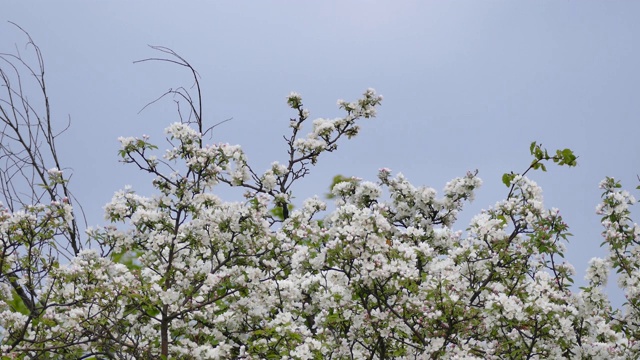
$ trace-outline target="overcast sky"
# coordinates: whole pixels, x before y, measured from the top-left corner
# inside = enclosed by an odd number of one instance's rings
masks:
[[[170,88],[192,85],[188,73],[179,67],[158,63],[132,64],[136,60],[158,55],[147,44],[168,46],[190,61],[202,76],[205,121],[210,125],[230,118],[234,119],[216,128],[212,141],[242,144],[255,170],[264,171],[273,160],[285,160],[283,139],[292,112],[284,99],[291,90],[300,93],[313,118],[341,116],[336,99],[354,100],[369,86],[385,96],[377,119],[363,122],[361,136],[341,145],[338,152],[321,158],[313,173],[293,190],[298,200],[325,192],[333,175],[340,173],[372,180],[381,166],[403,173],[416,185],[428,185],[440,190],[451,179],[476,168],[484,182],[475,202],[464,212],[455,228],[465,230],[472,215],[506,197],[507,191],[500,179],[503,172],[525,170],[531,160],[527,147],[534,139],[550,149],[570,147],[580,156],[577,169],[550,167],[548,173],[532,173],[532,178],[543,186],[546,207],[559,207],[573,234],[567,255],[578,271],[577,283],[582,286],[585,266],[593,256],[602,256],[599,218],[594,212],[601,195],[597,185],[606,175],[621,179],[628,189],[636,188],[640,171],[640,65],[640,2],[623,1],[235,1],[5,1],[0,16],[0,53],[24,48],[25,37],[6,21],[13,21],[29,32],[44,54],[53,113],[63,124],[69,115],[73,126],[59,141],[64,164],[73,170],[72,188],[85,207],[90,225],[104,224],[102,208],[116,190],[129,183],[144,194],[150,193],[149,177],[117,162],[118,137],[148,134],[163,148],[162,129],[178,120],[171,100],[138,113],[143,106]]]

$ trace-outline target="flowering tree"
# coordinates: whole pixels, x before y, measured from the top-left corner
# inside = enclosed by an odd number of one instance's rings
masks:
[[[206,142],[204,137],[211,129],[203,125],[198,75],[187,61],[167,48],[156,48],[168,57],[147,60],[169,61],[191,70],[197,93],[192,96],[184,87],[168,93],[187,103],[188,113],[165,129],[170,146],[161,156],[149,137],[120,137],[120,159],[149,174],[157,194],[144,198],[128,187],[116,193],[104,210],[111,224],[86,231],[87,245],[66,257],[55,251],[62,244],[73,244],[76,215],[68,199],[54,190],[50,204],[25,204],[20,208],[4,205],[0,220],[0,350],[2,358],[169,359],[386,359],[455,358],[499,359],[546,358],[622,359],[638,357],[639,289],[638,225],[631,223],[629,206],[636,200],[611,178],[602,181],[603,199],[600,209],[609,256],[589,263],[588,286],[577,292],[571,288],[574,267],[562,260],[569,231],[558,210],[544,208],[540,187],[526,175],[550,162],[573,167],[577,159],[568,148],[551,154],[535,142],[531,144],[532,164],[522,173],[505,173],[506,198],[473,218],[466,231],[455,231],[457,215],[482,183],[474,171],[448,182],[440,197],[433,188],[413,186],[404,176],[382,168],[375,182],[337,178],[330,193],[336,208],[326,214],[326,204],[316,196],[292,208],[292,185],[307,175],[323,153],[337,150],[339,142],[357,135],[360,121],[373,117],[383,98],[369,88],[357,102],[338,101],[345,114],[337,119],[315,119],[307,136],[300,136],[310,117],[300,95],[292,93],[285,99],[293,111],[284,162],[275,162],[262,173],[252,168],[240,146]],[[617,270],[628,300],[622,309],[612,309],[603,290],[610,269]],[[68,179],[58,166],[41,174],[45,189],[66,189]],[[214,194],[217,185],[245,188],[245,200],[225,203]],[[31,164],[42,171],[44,164]]]

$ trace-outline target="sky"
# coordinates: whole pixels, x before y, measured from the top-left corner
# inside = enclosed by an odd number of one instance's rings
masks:
[[[636,189],[640,172],[640,100],[640,46],[640,1],[367,1],[361,0],[337,1],[5,1],[0,16],[0,53],[24,48],[25,36],[7,21],[12,21],[28,31],[43,52],[52,112],[62,128],[70,117],[71,127],[58,141],[63,164],[73,173],[71,187],[86,210],[89,225],[105,224],[102,207],[127,183],[143,194],[151,194],[150,177],[117,161],[118,137],[148,135],[163,149],[163,128],[179,120],[170,99],[139,112],[145,105],[169,89],[193,84],[187,71],[164,63],[132,63],[137,60],[159,55],[146,45],[168,46],[189,61],[201,74],[205,123],[212,125],[227,119],[233,119],[215,128],[211,141],[243,145],[253,169],[261,173],[275,160],[284,161],[289,118],[296,115],[286,106],[286,96],[292,91],[300,93],[313,118],[342,116],[336,105],[337,99],[355,100],[370,86],[385,97],[376,119],[363,121],[361,135],[340,145],[337,152],[323,156],[310,175],[294,187],[296,201],[326,193],[332,177],[338,173],[374,181],[379,168],[387,167],[408,177],[416,185],[428,185],[440,191],[448,181],[477,168],[484,184],[474,201],[461,215],[455,229],[465,230],[472,216],[505,198],[509,190],[500,182],[503,172],[523,172],[530,163],[529,144],[536,140],[550,150],[570,148],[579,156],[577,168],[548,166],[548,173],[536,172],[530,175],[544,190],[545,206],[559,208],[572,233],[566,256],[577,269],[576,284],[580,287],[588,260],[603,255],[600,219],[594,212],[601,194],[597,184],[607,175],[621,180],[627,189]],[[609,288],[615,304],[623,302],[613,283]],[[220,195],[234,201],[235,194],[220,187]]]

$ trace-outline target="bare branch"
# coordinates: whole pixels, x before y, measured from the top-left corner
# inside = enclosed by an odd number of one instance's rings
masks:
[[[185,100],[188,104],[191,110],[189,118],[194,115],[196,119],[195,121],[198,131],[203,134],[202,97],[199,79],[201,78],[197,71],[192,66],[189,62],[172,50],[166,47],[149,45],[149,47],[153,49],[169,55],[171,57],[178,59],[178,60],[170,58],[150,58],[134,61],[134,63],[139,63],[151,61],[155,61],[166,62],[186,67],[191,71],[197,94],[197,101],[194,100],[186,89],[182,87],[177,88],[176,90],[170,89],[164,94],[155,100],[147,104],[141,111],[148,106],[154,103],[168,94],[173,94]],[[184,123],[194,123],[189,120]]]
[[[22,210],[36,219],[17,223],[19,231],[15,233],[7,231],[0,234],[2,249],[0,264],[0,282],[10,286],[29,312],[30,319],[35,319],[49,306],[46,294],[51,271],[61,261],[75,257],[83,249],[77,220],[79,215],[86,221],[82,207],[69,188],[71,173],[62,165],[55,141],[71,126],[69,118],[59,131],[52,116],[45,78],[45,68],[42,53],[29,34],[15,23],[11,23],[27,37],[24,56],[17,47],[14,53],[0,53],[0,126],[2,130],[0,137],[0,209],[4,208],[13,213]],[[4,259],[20,255],[25,261],[5,264]],[[15,347],[23,340],[24,333],[12,333]],[[50,205],[43,211],[37,204]],[[66,213],[68,205],[72,205],[71,215]]]

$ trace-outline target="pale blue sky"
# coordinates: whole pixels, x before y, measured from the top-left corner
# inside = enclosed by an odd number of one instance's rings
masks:
[[[629,190],[638,185],[636,174],[640,173],[640,100],[640,46],[640,1],[355,1],[183,1],[4,1],[0,22],[0,52],[24,45],[25,38],[6,21],[13,21],[29,31],[44,53],[53,113],[63,121],[70,114],[73,126],[60,142],[64,164],[74,169],[73,188],[85,206],[91,226],[103,223],[101,209],[116,190],[129,183],[144,193],[149,191],[149,177],[117,162],[118,137],[148,134],[162,146],[162,129],[177,118],[171,101],[136,114],[148,102],[171,87],[191,84],[188,73],[166,64],[132,64],[136,60],[156,55],[146,44],[169,46],[190,61],[202,75],[206,121],[213,124],[230,117],[234,120],[216,128],[214,140],[242,144],[256,170],[263,171],[273,160],[285,160],[283,139],[291,113],[284,100],[289,91],[300,92],[313,117],[339,117],[336,99],[354,100],[369,86],[386,97],[376,120],[363,122],[361,135],[320,160],[319,166],[295,189],[298,200],[325,192],[332,176],[338,173],[374,180],[378,168],[387,167],[404,174],[417,185],[422,183],[440,190],[448,180],[477,168],[484,183],[475,202],[463,214],[456,228],[465,229],[471,216],[507,195],[500,178],[503,172],[524,170],[530,161],[527,145],[535,139],[550,149],[569,147],[580,156],[577,169],[549,167],[549,172],[531,174],[543,186],[546,206],[560,208],[573,233],[567,256],[579,271],[576,280],[580,286],[588,259],[602,255],[599,219],[594,210],[600,198],[599,181],[608,175],[621,179]]]

